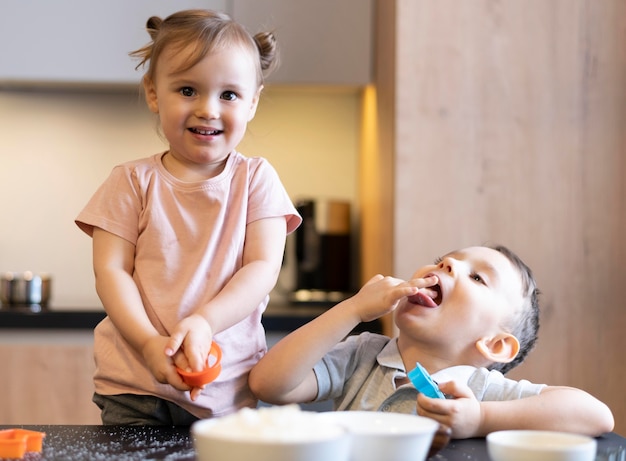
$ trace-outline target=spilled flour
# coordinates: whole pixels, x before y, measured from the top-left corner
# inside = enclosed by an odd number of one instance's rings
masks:
[[[195,453],[188,427],[130,426],[28,426],[34,430],[40,430],[47,434],[44,440],[42,453],[27,453],[23,460],[28,461],[124,461],[147,460],[180,461],[195,461]]]

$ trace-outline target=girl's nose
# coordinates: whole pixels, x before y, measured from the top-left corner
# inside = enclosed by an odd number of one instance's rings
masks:
[[[213,98],[208,97],[204,98],[199,98],[196,110],[196,114],[199,118],[208,120],[215,119],[219,118],[220,113],[219,110],[219,103]]]

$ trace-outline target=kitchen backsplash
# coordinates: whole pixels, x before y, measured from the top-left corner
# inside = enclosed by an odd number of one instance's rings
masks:
[[[3,199],[0,232],[0,271],[24,271],[45,272],[53,275],[51,308],[101,308],[95,292],[91,261],[91,240],[74,225],[74,218],[115,164],[150,155],[167,148],[156,133],[156,121],[136,92],[0,91],[0,195]],[[259,155],[267,158],[276,168],[292,198],[319,197],[346,199],[354,203],[357,211],[357,186],[361,100],[361,90],[356,88],[323,88],[271,87],[265,90],[256,118],[249,124],[247,136],[238,149],[247,156]],[[289,288],[291,267],[288,260],[279,286]]]

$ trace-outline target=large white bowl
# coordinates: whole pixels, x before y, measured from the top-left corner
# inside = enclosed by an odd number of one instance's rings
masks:
[[[351,435],[352,442],[350,461],[421,461],[425,460],[439,425],[435,420],[415,415],[369,411],[341,411],[339,412],[329,412],[321,414],[322,418],[327,420],[331,424],[338,424],[346,428]]]
[[[284,407],[272,407],[255,410],[245,409],[236,414],[224,417],[197,421],[191,427],[191,433],[198,461],[349,461],[350,445],[350,437],[343,427],[331,424],[319,418],[319,413],[302,411]]]
[[[596,440],[590,437],[569,433],[550,431],[515,430],[493,432],[487,435],[487,447],[489,455],[492,461],[524,461],[528,460],[539,461],[593,461],[596,455],[597,445]]]

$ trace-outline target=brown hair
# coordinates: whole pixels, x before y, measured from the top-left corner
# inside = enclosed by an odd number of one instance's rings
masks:
[[[509,260],[518,271],[520,275],[522,283],[522,294],[524,302],[522,307],[513,317],[510,327],[510,333],[514,335],[518,340],[520,344],[520,349],[517,355],[511,362],[505,363],[495,363],[488,368],[499,371],[504,374],[513,368],[522,363],[528,354],[534,347],[538,337],[539,321],[539,303],[538,298],[540,293],[531,270],[516,254],[506,247],[501,245],[488,246],[488,247],[501,253]]]
[[[140,60],[137,68],[148,65],[145,77],[149,80],[153,80],[158,59],[167,46],[174,46],[180,50],[192,44],[196,44],[182,71],[189,69],[210,53],[232,46],[239,46],[250,52],[255,59],[257,71],[257,79],[259,86],[263,84],[264,78],[278,65],[278,57],[277,44],[272,32],[261,32],[253,36],[241,25],[233,20],[226,14],[209,10],[181,10],[163,19],[153,16],[148,19],[146,27],[153,41],[128,55]]]

